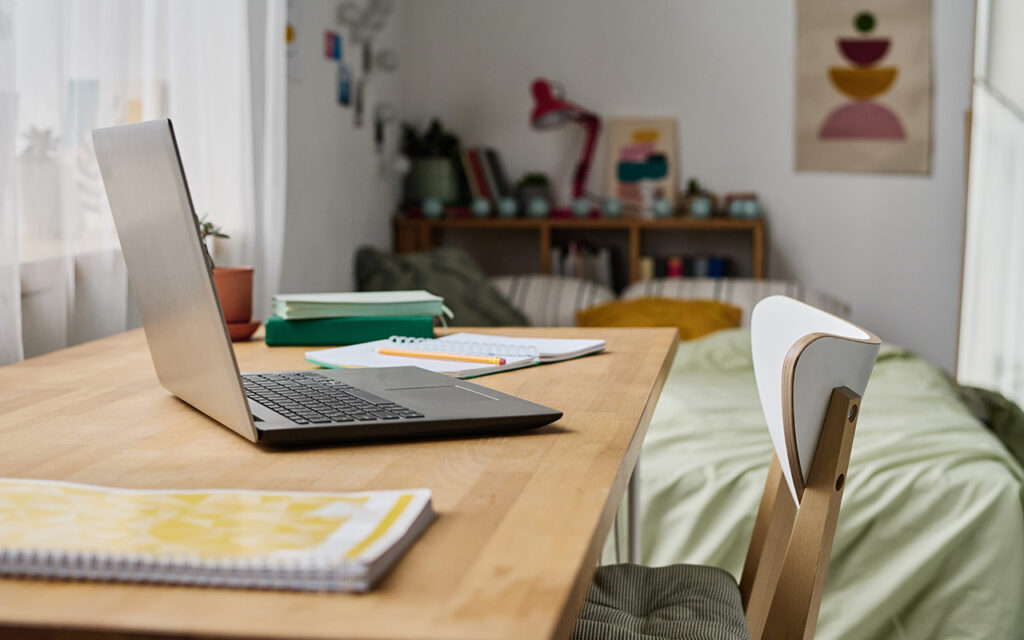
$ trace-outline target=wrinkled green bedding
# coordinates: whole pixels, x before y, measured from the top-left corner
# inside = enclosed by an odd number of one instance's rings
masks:
[[[864,397],[816,637],[824,639],[979,638],[994,639],[1024,638],[1024,472],[995,436],[971,415],[944,374],[927,362],[903,350],[884,344]],[[682,562],[717,565],[739,576],[772,453],[756,393],[747,330],[730,330],[681,345],[652,421],[641,459],[641,492],[644,564],[660,565]]]

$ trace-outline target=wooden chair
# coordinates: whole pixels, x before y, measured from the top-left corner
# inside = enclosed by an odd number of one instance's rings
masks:
[[[869,332],[811,306],[783,296],[773,296],[760,301],[752,313],[751,336],[755,378],[774,451],[739,585],[729,573],[713,567],[678,565],[657,568],[624,564],[599,567],[574,631],[576,640],[651,638],[748,638],[773,640],[777,638],[813,638],[844,486],[860,403],[881,342]]]

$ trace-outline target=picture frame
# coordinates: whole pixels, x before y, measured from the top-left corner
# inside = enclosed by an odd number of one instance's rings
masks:
[[[624,215],[628,217],[653,217],[653,203],[657,200],[667,200],[671,211],[675,209],[677,190],[677,177],[679,173],[677,127],[676,119],[669,117],[618,117],[608,119],[606,129],[606,174],[607,196],[622,201]]]

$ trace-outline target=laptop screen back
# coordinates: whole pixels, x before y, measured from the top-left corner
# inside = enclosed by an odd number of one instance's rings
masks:
[[[170,120],[159,120],[93,130],[94,146],[122,248],[133,293],[137,303],[157,375],[162,385],[182,400],[250,440],[256,441],[257,435],[242,388],[236,360],[217,298]]]

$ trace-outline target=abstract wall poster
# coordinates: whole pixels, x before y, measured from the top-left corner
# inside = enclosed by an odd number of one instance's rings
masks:
[[[622,202],[625,215],[633,217],[649,217],[654,200],[665,199],[674,209],[676,193],[676,177],[679,171],[677,160],[676,122],[674,118],[612,118],[607,121],[606,135],[608,196],[616,198]]]
[[[797,22],[795,144],[795,164],[796,170],[910,173],[928,173],[931,143],[931,0],[797,0]]]

